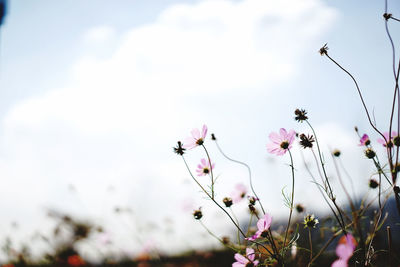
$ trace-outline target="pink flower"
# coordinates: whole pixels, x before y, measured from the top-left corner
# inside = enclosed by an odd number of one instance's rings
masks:
[[[237,184],[235,187],[235,191],[232,192],[231,196],[233,203],[237,203],[241,201],[246,195],[247,193],[247,189],[245,185],[241,184]]]
[[[203,125],[201,133],[200,134],[200,130],[196,128],[191,131],[191,137],[187,137],[183,143],[183,148],[190,149],[203,144],[207,133],[207,126],[205,125]]]
[[[247,238],[247,239],[252,241],[257,239],[261,237],[267,237],[268,231],[270,227],[272,219],[272,218],[269,214],[265,214],[262,218],[258,220],[257,225],[258,231],[251,237]]]
[[[386,141],[382,138],[378,138],[377,141],[377,142],[381,144],[385,147],[389,147],[389,148],[393,146],[393,139],[396,135],[397,137],[397,133],[396,131],[392,131],[391,136],[391,140],[389,140],[389,133],[387,132],[383,133],[384,137],[385,137]]]
[[[211,170],[214,169],[215,164],[211,164],[211,168],[210,166],[210,162],[207,160],[203,158],[202,160],[201,158],[201,163],[197,166],[197,170],[196,171],[198,176],[204,176],[210,174]]]
[[[267,148],[268,152],[274,154],[279,155],[283,155],[285,154],[287,150],[291,149],[295,136],[295,131],[290,129],[289,134],[284,128],[280,128],[279,134],[275,132],[270,133],[269,137],[272,143],[267,144]]]
[[[336,253],[339,258],[334,262],[332,263],[331,267],[346,267],[348,266],[347,262],[351,257],[356,247],[356,241],[352,235],[351,234],[347,234],[340,239],[339,242],[338,246],[336,248]]]
[[[246,248],[246,256],[244,256],[238,253],[235,254],[234,257],[236,261],[232,265],[232,267],[240,267],[253,266],[257,266],[259,262],[258,260],[254,260],[255,258],[255,254],[254,249],[250,248]]]
[[[365,134],[361,137],[359,146],[366,146],[370,144],[369,136],[366,134]]]

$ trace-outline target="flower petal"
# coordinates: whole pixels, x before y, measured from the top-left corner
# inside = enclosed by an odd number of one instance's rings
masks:
[[[235,258],[237,262],[244,264],[246,264],[248,261],[248,259],[242,255],[238,253],[237,252],[234,256],[234,258]]]
[[[205,139],[208,129],[206,125],[203,125],[202,130],[201,138],[202,137],[204,139]]]

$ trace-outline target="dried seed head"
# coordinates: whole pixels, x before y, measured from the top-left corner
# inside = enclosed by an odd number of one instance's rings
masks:
[[[367,148],[365,151],[365,154],[367,158],[371,159],[375,157],[376,155],[376,154],[371,148]]]

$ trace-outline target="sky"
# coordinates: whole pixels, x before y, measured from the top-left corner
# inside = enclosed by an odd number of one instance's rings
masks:
[[[317,51],[327,42],[330,55],[350,70],[358,79],[368,106],[373,111],[378,127],[387,130],[393,82],[390,46],[384,30],[384,1],[254,0],[178,1],[174,0],[62,1],[42,0],[32,1],[10,0],[6,19],[0,33],[0,189],[0,237],[9,236],[11,222],[18,222],[20,230],[12,236],[17,240],[37,230],[44,232],[53,225],[46,217],[46,210],[53,209],[103,224],[118,246],[131,248],[123,252],[135,256],[149,241],[162,252],[173,253],[186,249],[217,245],[191,217],[192,209],[201,206],[205,214],[204,219],[218,234],[229,233],[226,220],[199,192],[180,158],[172,153],[172,146],[189,135],[191,130],[206,124],[228,155],[248,163],[252,167],[254,183],[265,207],[277,218],[287,215],[280,191],[290,184],[289,158],[268,155],[266,148],[269,133],[282,127],[299,131],[309,131],[306,126],[295,122],[293,112],[297,107],[308,110],[311,122],[317,131],[327,157],[334,147],[343,151],[343,161],[361,194],[367,192],[367,181],[373,169],[362,156],[354,126],[376,138],[369,125],[354,86],[348,77]],[[225,160],[218,152],[211,141],[207,139],[206,144],[216,165],[215,171],[220,177],[217,185],[218,197],[229,195],[237,183],[249,185],[246,170]],[[313,212],[323,212],[323,205],[310,196],[315,190],[303,170],[298,147],[295,156],[297,199]],[[199,148],[187,153],[188,164],[194,169],[204,154]],[[113,211],[117,207],[130,207],[132,214],[117,217]],[[399,10],[400,4],[389,0],[389,10],[395,15]],[[83,247],[87,257],[96,257],[89,247]],[[237,209],[239,215],[246,215],[245,204]],[[391,32],[398,32],[398,25],[390,24]]]

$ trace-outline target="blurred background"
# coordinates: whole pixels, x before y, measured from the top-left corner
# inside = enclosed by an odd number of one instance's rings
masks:
[[[192,218],[193,209],[202,207],[205,222],[219,236],[230,234],[229,221],[205,199],[190,177],[181,158],[173,154],[172,147],[189,135],[191,130],[206,124],[227,154],[250,165],[256,189],[265,207],[278,219],[289,215],[281,196],[281,189],[290,185],[289,159],[267,154],[268,133],[284,128],[310,132],[305,126],[294,121],[293,111],[299,107],[307,110],[328,158],[330,149],[342,150],[342,159],[357,191],[354,195],[360,197],[369,192],[368,181],[374,169],[364,157],[354,126],[369,134],[374,143],[377,137],[372,132],[352,81],[317,51],[327,42],[330,55],[350,70],[359,81],[366,101],[380,129],[388,130],[393,81],[391,50],[384,28],[384,1],[264,0],[127,0],[107,1],[103,0],[69,1],[39,0],[34,1],[4,0],[6,10],[0,34],[0,241],[19,251],[28,246],[33,257],[49,253],[54,246],[42,238],[64,223],[75,229],[71,220],[93,225],[98,231],[76,248],[85,259],[96,262],[105,255],[134,258],[148,251],[172,255],[191,250],[217,248],[221,246]],[[217,198],[230,195],[237,183],[248,185],[247,170],[224,159],[209,139],[205,142],[215,163],[215,173],[220,177],[216,186]],[[297,146],[294,150],[296,173],[296,203],[301,203],[311,212],[323,215],[326,209],[309,177],[301,171],[302,162]],[[188,163],[194,170],[205,153],[196,149],[188,153]],[[399,13],[400,2],[389,0],[389,12]],[[247,216],[246,203],[236,206],[238,216]],[[390,24],[395,43],[399,25]],[[10,250],[4,249],[0,261],[7,261]],[[336,180],[338,202],[342,194]]]

